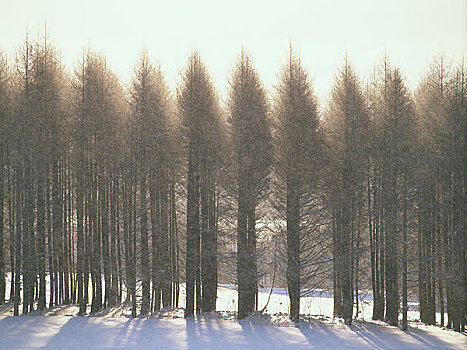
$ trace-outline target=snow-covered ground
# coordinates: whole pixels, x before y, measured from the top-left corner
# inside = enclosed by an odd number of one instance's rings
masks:
[[[195,320],[184,320],[181,313],[177,316],[154,318],[99,317],[47,316],[5,317],[0,320],[0,348],[5,349],[43,348],[52,349],[87,349],[91,348],[114,349],[246,349],[359,349],[466,349],[466,335],[445,331],[435,327],[411,327],[409,332],[405,333],[396,328],[378,324],[358,321],[353,325],[348,327],[339,322],[316,319],[296,327],[287,324],[279,325],[257,318],[237,322],[229,318],[225,319],[220,315],[204,315]]]
[[[256,314],[245,320],[237,321],[235,317],[236,301],[236,289],[232,286],[223,286],[219,288],[217,308],[224,311],[200,315],[195,319],[183,319],[183,309],[167,310],[149,316],[132,319],[130,305],[125,305],[91,316],[77,317],[78,306],[59,306],[46,311],[41,315],[36,312],[28,316],[12,317],[12,304],[0,306],[0,349],[23,349],[36,348],[59,349],[89,349],[93,348],[108,349],[252,349],[256,350],[265,349],[467,349],[467,335],[431,326],[425,326],[412,321],[408,332],[403,332],[396,327],[392,327],[380,322],[364,321],[362,317],[349,327],[345,325],[339,320],[332,318],[332,299],[328,293],[317,291],[310,297],[303,298],[301,307],[304,314],[300,325],[296,326],[289,322],[286,315],[288,304],[286,290],[276,288],[272,294],[265,314]],[[259,298],[260,310],[268,300],[269,290],[260,290]],[[363,315],[368,321],[371,317],[371,300],[366,300]],[[185,298],[182,292],[181,299]]]
[[[339,321],[324,317],[307,320],[297,327],[287,322],[274,322],[261,314],[238,322],[228,313],[215,313],[200,316],[196,319],[183,319],[183,310],[163,313],[146,318],[133,319],[120,316],[124,313],[120,308],[114,312],[104,313],[99,317],[75,317],[76,308],[71,307],[53,309],[54,316],[8,316],[0,317],[0,349],[11,349],[45,348],[50,349],[89,349],[93,348],[106,349],[238,349],[421,349],[466,349],[466,335],[431,327],[412,325],[407,333],[395,328],[380,323],[357,321],[350,327],[346,326]]]

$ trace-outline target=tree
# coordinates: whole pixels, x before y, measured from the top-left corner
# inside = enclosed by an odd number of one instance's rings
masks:
[[[328,177],[328,195],[329,207],[332,213],[334,278],[334,314],[343,318],[347,324],[351,324],[353,312],[353,300],[351,247],[353,243],[352,238],[356,228],[359,209],[363,206],[362,195],[364,180],[363,175],[367,160],[368,144],[367,136],[368,116],[362,91],[358,79],[346,58],[344,65],[336,78],[325,123],[329,148],[330,160],[330,173]]]
[[[403,324],[403,329],[407,330],[407,270],[408,222],[408,212],[412,196],[413,176],[415,163],[414,151],[417,146],[414,142],[415,128],[415,115],[413,102],[399,70],[391,66],[386,56],[380,67],[374,88],[376,97],[372,102],[372,119],[374,127],[374,147],[372,151],[376,170],[380,177],[378,180],[381,185],[373,184],[379,191],[381,212],[378,236],[384,232],[384,239],[377,242],[378,246],[384,244],[384,283],[377,286],[381,292],[383,284],[386,290],[386,302],[384,303],[384,292],[378,296],[378,301],[387,307],[385,319],[392,325],[398,325],[399,296],[398,281],[400,242],[402,250]],[[373,269],[379,262],[373,260]],[[379,283],[373,279],[373,285]]]
[[[264,180],[268,175],[272,159],[272,153],[271,124],[269,118],[269,108],[265,90],[252,64],[251,58],[242,50],[229,83],[230,88],[228,105],[232,127],[236,170],[236,180],[238,188],[237,239],[237,270],[238,292],[238,318],[242,319],[255,310],[258,284],[257,279],[256,244],[256,207],[264,189]]]
[[[4,243],[5,223],[5,218],[4,214],[5,210],[6,198],[5,184],[7,176],[8,175],[6,166],[7,160],[8,135],[7,128],[10,122],[11,104],[11,97],[10,74],[6,57],[1,51],[0,53],[0,305],[5,302],[6,285],[5,272],[6,274],[5,262],[6,256],[6,251]]]
[[[170,96],[160,68],[152,65],[145,51],[143,52],[135,69],[135,77],[132,83],[130,102],[132,130],[131,137],[134,141],[133,155],[139,172],[140,199],[141,263],[141,274],[143,281],[143,300],[141,313],[146,314],[150,308],[150,280],[148,228],[148,212],[150,207],[152,246],[152,276],[154,300],[152,309],[159,310],[161,303],[165,306],[172,306],[171,294],[172,282],[171,277],[169,223],[169,184],[175,180],[173,163],[177,152],[173,144],[172,135]],[[149,192],[150,202],[148,207],[147,201]]]
[[[465,194],[465,127],[466,123],[465,112],[465,69],[463,65],[455,69],[447,62],[445,57],[442,55],[434,60],[427,75],[422,82],[416,94],[417,110],[421,140],[424,146],[423,152],[424,166],[420,168],[417,175],[421,184],[419,199],[419,267],[419,296],[421,321],[428,324],[435,324],[435,296],[437,282],[440,304],[440,309],[444,311],[444,289],[446,289],[447,312],[448,314],[447,327],[459,331],[465,328],[465,233]],[[464,276],[460,281],[454,276]],[[444,314],[441,321],[445,323]]]
[[[188,60],[188,64],[177,92],[178,104],[183,123],[188,165],[187,186],[187,227],[186,250],[186,302],[185,317],[190,317],[194,315],[196,295],[196,311],[210,311],[215,310],[217,287],[217,255],[216,232],[216,217],[214,201],[216,164],[218,162],[222,129],[217,97],[206,68],[197,52],[194,52]]]
[[[73,133],[74,139],[74,158],[77,177],[77,219],[78,301],[80,305],[80,314],[85,313],[87,294],[88,265],[90,269],[92,282],[92,295],[91,312],[96,312],[106,305],[107,300],[112,296],[112,285],[110,277],[109,237],[108,232],[109,219],[108,184],[111,177],[112,165],[111,161],[118,144],[119,126],[122,121],[122,91],[114,74],[106,67],[105,58],[89,51],[83,53],[83,59],[75,74],[74,88],[75,116]],[[102,293],[102,269],[104,273],[105,287],[104,301]]]
[[[63,128],[64,111],[63,92],[66,87],[62,68],[54,48],[48,44],[46,32],[42,39],[32,42],[27,38],[16,60],[16,77],[18,82],[17,99],[15,103],[15,109],[12,144],[15,148],[14,157],[16,205],[15,283],[15,313],[18,313],[20,294],[20,269],[22,264],[23,278],[23,313],[26,314],[34,310],[36,299],[40,310],[44,309],[46,305],[46,224],[47,215],[46,194],[49,177],[49,167],[52,163],[53,155],[61,142],[57,130]],[[53,221],[62,216],[54,212]],[[60,239],[60,234],[55,238]]]
[[[295,57],[291,51],[288,63],[284,67],[277,89],[277,94],[275,104],[275,112],[278,126],[277,145],[279,160],[279,171],[285,183],[286,189],[287,251],[287,283],[290,301],[290,319],[298,323],[300,310],[300,291],[301,253],[305,250],[301,244],[303,233],[301,227],[302,205],[308,195],[306,189],[311,180],[316,180],[316,168],[319,164],[320,155],[318,151],[321,141],[318,129],[319,123],[318,108],[316,98],[313,93],[311,84],[299,58]]]

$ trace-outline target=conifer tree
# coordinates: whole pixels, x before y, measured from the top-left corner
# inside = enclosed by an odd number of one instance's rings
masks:
[[[264,191],[264,180],[268,175],[272,161],[272,154],[271,123],[269,119],[269,107],[265,90],[254,68],[249,55],[242,51],[236,65],[235,69],[229,82],[230,88],[228,104],[232,126],[235,169],[238,189],[237,240],[237,270],[238,292],[238,318],[241,319],[246,317],[255,310],[256,306],[258,284],[257,275],[256,240],[256,208]]]
[[[217,96],[205,66],[197,52],[194,52],[190,57],[180,85],[177,92],[178,105],[182,120],[184,131],[188,167],[187,182],[187,226],[186,249],[186,302],[185,317],[192,317],[194,312],[215,310],[215,306],[217,291],[217,257],[215,207],[210,203],[214,198],[216,165],[219,157],[221,134],[222,134],[220,113]]]
[[[343,318],[347,324],[351,324],[353,315],[353,292],[351,268],[352,263],[351,256],[352,239],[353,233],[356,228],[359,209],[363,206],[362,195],[364,180],[363,175],[367,158],[368,146],[368,133],[365,129],[368,125],[368,117],[363,94],[359,81],[352,68],[346,58],[345,64],[338,74],[335,81],[325,123],[329,148],[330,173],[328,177],[328,199],[332,217],[333,239],[334,287],[334,314]]]
[[[299,58],[293,55],[291,50],[288,63],[284,66],[278,86],[275,107],[278,128],[277,145],[279,160],[279,172],[282,177],[286,187],[287,253],[287,280],[290,302],[290,319],[298,323],[300,310],[300,297],[301,253],[304,249],[303,244],[303,233],[301,229],[302,206],[307,194],[307,188],[317,173],[316,168],[319,164],[320,152],[318,151],[321,143],[319,132],[319,120],[317,102],[313,92],[311,84]]]

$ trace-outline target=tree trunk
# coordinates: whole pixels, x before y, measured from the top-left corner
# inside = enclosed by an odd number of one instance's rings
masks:
[[[109,174],[103,170],[100,177],[99,186],[100,208],[101,216],[100,220],[101,224],[102,246],[103,263],[104,281],[105,286],[103,307],[106,308],[108,304],[112,304],[113,299],[111,281],[111,263],[110,252],[109,217]]]
[[[152,240],[152,283],[153,293],[152,310],[156,311],[160,309],[161,301],[159,284],[160,284],[158,271],[159,267],[159,249],[160,251],[159,242],[159,205],[157,180],[156,178],[155,169],[151,173],[151,185],[149,189],[150,195],[150,201]]]
[[[38,307],[41,311],[45,309],[46,305],[46,289],[45,266],[45,256],[46,252],[45,247],[45,238],[46,234],[45,232],[46,208],[44,198],[44,189],[43,185],[45,177],[44,176],[43,171],[40,171],[40,177],[38,181],[37,188],[37,221],[38,243],[39,258],[38,260],[39,282],[39,292]]]
[[[237,318],[240,319],[247,317],[250,312],[248,302],[248,271],[247,230],[247,207],[248,201],[247,192],[245,188],[245,176],[240,169],[238,181],[238,203],[237,226],[237,273],[238,295],[238,311]]]
[[[145,315],[149,312],[150,300],[150,279],[149,256],[148,242],[147,205],[146,173],[143,167],[140,174],[140,215],[141,245],[141,267],[142,289],[142,295],[141,314]]]
[[[163,307],[171,307],[171,270],[170,261],[169,238],[169,225],[168,216],[169,212],[168,207],[168,184],[167,169],[163,169],[160,188],[159,187],[160,195],[160,228],[161,238],[160,242],[161,262],[161,281],[162,303]]]
[[[5,273],[5,265],[4,242],[4,181],[4,153],[3,138],[0,142],[0,305],[2,305],[5,301],[6,284]],[[4,137],[0,133],[0,137]]]
[[[22,261],[21,256],[21,243],[23,235],[22,216],[23,207],[22,196],[22,188],[23,178],[22,167],[18,167],[14,169],[16,182],[16,186],[15,190],[16,194],[15,206],[16,208],[15,216],[16,220],[15,259],[15,271],[14,275],[15,285],[14,289],[15,293],[14,298],[14,316],[19,316],[19,307],[21,300],[20,292],[21,284],[20,278]]]
[[[197,267],[199,255],[199,238],[200,234],[199,219],[199,167],[197,151],[192,143],[190,146],[189,154],[187,200],[187,228],[186,251],[186,301],[185,318],[194,316],[195,304],[195,283],[200,282],[197,279],[197,272],[199,269],[199,263]],[[199,289],[198,285],[196,292],[198,293]],[[197,311],[199,307],[197,304]]]
[[[248,285],[247,289],[247,293],[248,313],[252,313],[256,310],[257,290],[258,290],[256,252],[256,231],[255,227],[256,223],[256,212],[255,214],[256,202],[254,192],[250,186],[249,195],[249,199],[247,205],[247,250],[248,258],[247,262],[248,266],[247,271],[248,276],[247,281]]]
[[[397,245],[398,240],[397,215],[397,211],[396,176],[394,173],[389,180],[387,191],[387,199],[385,205],[385,219],[386,223],[385,238],[385,261],[386,265],[385,269],[386,299],[386,312],[385,316],[386,320],[391,326],[398,326],[398,309],[399,305],[398,294],[397,254],[398,250]]]
[[[10,195],[8,202],[9,224],[9,235],[10,237],[9,242],[10,252],[9,250],[10,258],[10,267],[11,273],[10,288],[9,303],[13,302],[15,298],[15,273],[16,269],[15,265],[16,245],[15,241],[16,239],[15,234],[17,229],[15,223],[15,203],[16,193],[15,186],[16,185],[12,184],[13,172],[10,164],[7,169],[8,175],[8,192]]]
[[[292,322],[299,322],[300,304],[300,204],[299,185],[297,181],[292,179],[292,175],[289,175],[287,181],[287,255],[288,259],[287,266],[287,281],[290,303],[290,312],[289,316]]]
[[[402,231],[403,235],[402,244],[403,251],[402,252],[402,309],[403,313],[402,328],[403,331],[407,331],[408,327],[407,322],[408,302],[407,295],[408,294],[407,277],[408,270],[407,269],[407,247],[408,243],[407,230],[407,194],[406,181],[404,177],[403,188],[402,187],[403,206],[403,222]]]

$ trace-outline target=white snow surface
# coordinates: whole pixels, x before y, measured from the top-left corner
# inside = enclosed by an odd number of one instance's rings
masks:
[[[314,293],[312,297],[303,298],[301,307],[304,314],[299,325],[295,325],[287,320],[288,297],[285,290],[275,289],[265,313],[257,313],[244,320],[237,321],[235,313],[236,305],[236,291],[234,286],[221,286],[218,291],[217,309],[222,311],[202,314],[185,320],[183,316],[183,309],[164,310],[145,317],[131,318],[131,306],[124,304],[116,308],[104,310],[97,314],[77,317],[78,309],[76,305],[54,307],[41,313],[35,312],[27,316],[12,317],[12,304],[0,305],[0,349],[30,349],[35,348],[58,349],[220,349],[252,349],[256,350],[267,349],[467,349],[467,335],[433,326],[425,326],[415,321],[410,321],[408,333],[382,322],[370,321],[366,311],[371,309],[371,299],[366,302],[362,316],[350,326],[344,325],[341,320],[332,318],[332,298],[324,293]],[[268,289],[259,291],[260,307],[266,302],[269,293]],[[185,298],[182,292],[181,299]]]

